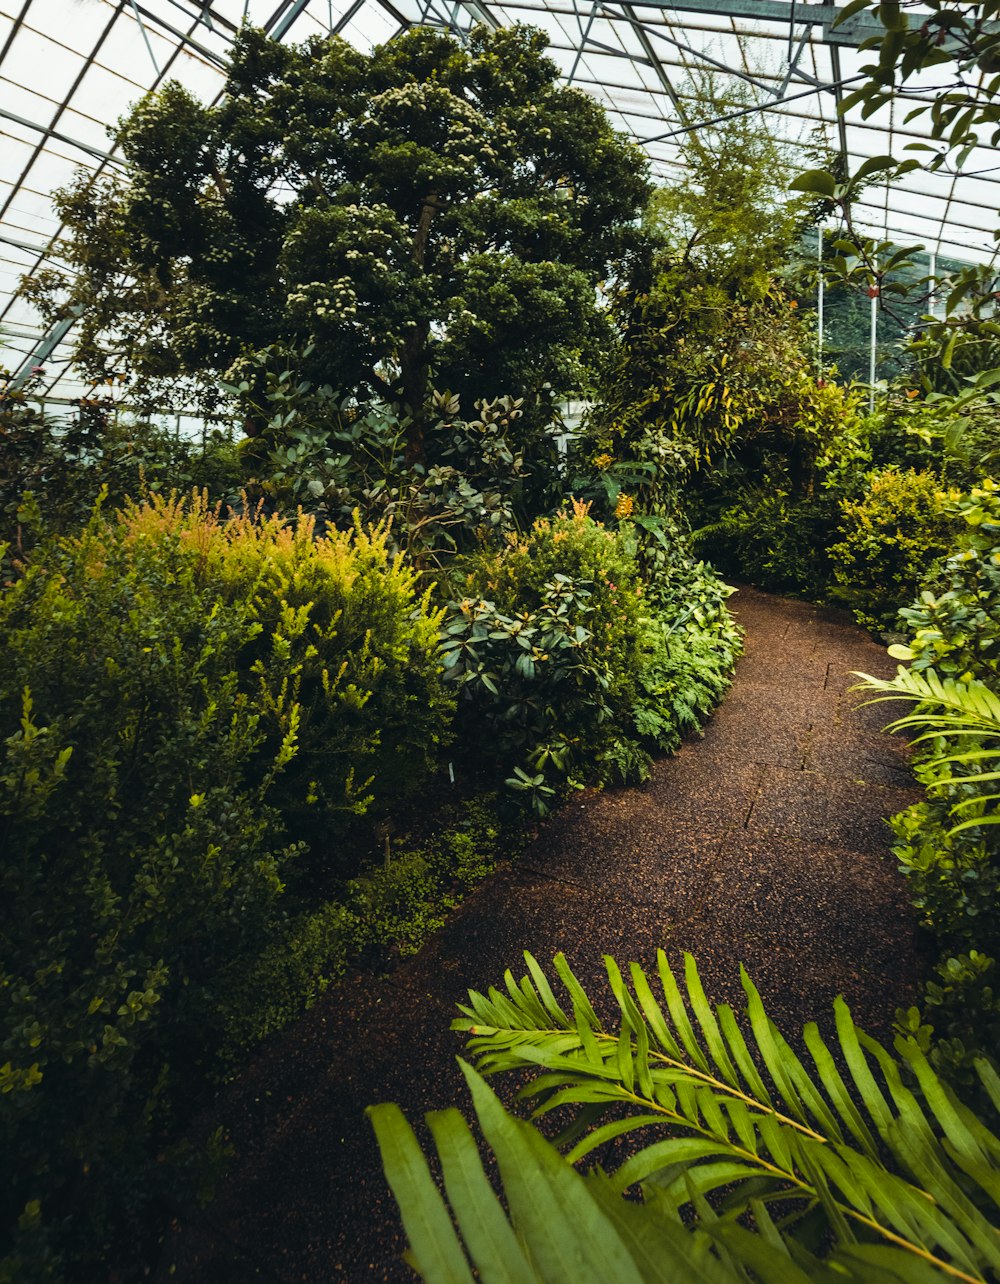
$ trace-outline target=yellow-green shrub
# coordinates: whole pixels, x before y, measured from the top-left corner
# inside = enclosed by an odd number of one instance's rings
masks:
[[[852,607],[859,623],[872,630],[894,629],[899,610],[913,600],[930,565],[951,548],[957,530],[955,519],[945,509],[947,498],[933,472],[890,468],[872,475],[866,492],[859,501],[847,501],[842,505],[841,540],[831,548],[839,597]]]
[[[61,1258],[88,1279],[134,1245],[146,1205],[177,1183],[176,1166],[157,1163],[214,1062],[221,1031],[220,978],[257,960],[284,921],[289,888],[298,888],[292,911],[325,898],[298,870],[306,850],[288,835],[321,841],[347,865],[349,825],[358,810],[389,807],[420,782],[434,741],[445,730],[451,704],[440,687],[436,617],[376,531],[315,537],[307,522],[293,532],[275,519],[241,518],[228,522],[197,498],[130,505],[118,519],[95,518],[81,536],[44,545],[13,585],[0,592],[0,1081],[0,1150],[20,1158],[0,1178],[0,1263],[18,1280],[57,1277]],[[314,930],[300,975],[311,983],[326,936]]]

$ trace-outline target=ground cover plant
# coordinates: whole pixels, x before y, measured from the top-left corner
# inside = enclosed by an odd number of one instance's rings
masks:
[[[939,1080],[915,1040],[900,1038],[891,1053],[856,1028],[842,999],[835,1005],[836,1037],[826,1040],[812,1023],[801,1034],[813,1062],[810,1068],[771,1021],[750,978],[742,976],[748,1005],[744,1026],[728,1006],[708,1003],[692,956],[687,956],[683,981],[675,976],[661,950],[655,978],[633,963],[626,975],[607,957],[608,982],[618,1008],[616,1024],[605,1024],[562,956],[555,957],[552,980],[528,953],[526,977],[471,995],[454,1027],[467,1033],[475,1068],[462,1062],[479,1129],[498,1166],[503,1204],[486,1174],[472,1131],[456,1109],[430,1113],[427,1122],[441,1168],[444,1196],[432,1179],[418,1141],[396,1106],[379,1105],[369,1111],[410,1243],[409,1260],[424,1281],[472,1280],[474,1268],[488,1278],[567,1284],[571,1280],[667,1281],[676,1279],[790,1281],[849,1279],[872,1282],[992,1279],[1000,1268],[995,1171],[1000,1160],[1000,1139]],[[537,1118],[552,1113],[564,1124],[554,1143],[505,1110],[482,1077],[513,1070],[528,1076],[518,1094]],[[602,1158],[606,1144],[627,1136],[636,1143],[620,1167],[579,1169]],[[975,1067],[995,1111],[1000,1105],[1000,1081],[987,1062]],[[552,982],[557,977],[567,997],[557,998]]]

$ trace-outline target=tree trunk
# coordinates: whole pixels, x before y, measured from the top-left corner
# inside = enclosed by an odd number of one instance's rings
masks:
[[[412,419],[407,449],[407,463],[424,463],[425,404],[428,392],[429,368],[427,357],[427,344],[430,331],[429,322],[420,322],[409,329],[400,354],[402,395],[404,404]],[[439,207],[437,195],[431,192],[423,201],[411,251],[411,259],[420,271],[424,271],[433,218]]]

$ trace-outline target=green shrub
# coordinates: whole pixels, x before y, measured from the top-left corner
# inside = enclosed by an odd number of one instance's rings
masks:
[[[914,906],[919,910],[921,924],[950,950],[967,949],[974,944],[987,948],[1000,944],[1000,926],[994,918],[1000,887],[1000,865],[998,843],[977,828],[950,833],[956,821],[949,813],[956,802],[975,797],[975,786],[949,787],[947,773],[926,763],[917,773],[925,782],[938,784],[934,795],[894,816],[891,822],[896,841],[893,850],[908,881]]]
[[[249,1049],[302,1014],[352,966],[366,961],[377,968],[393,958],[414,952],[464,893],[492,872],[501,854],[512,854],[518,838],[498,818],[495,795],[483,795],[437,808],[434,831],[419,844],[405,838],[390,851],[389,864],[375,867],[338,889],[336,899],[274,925],[268,946],[249,967],[242,964],[229,970],[219,984],[225,1031],[222,1061],[224,1071],[238,1066]]]
[[[129,539],[176,545],[182,558],[193,558],[204,581],[228,600],[241,603],[246,625],[237,656],[242,680],[269,737],[293,736],[295,750],[275,784],[273,798],[291,835],[314,844],[314,856],[347,873],[355,856],[347,847],[356,830],[351,818],[382,816],[414,793],[435,763],[437,748],[447,738],[453,700],[443,687],[437,650],[442,613],[431,609],[428,594],[417,591],[417,575],[389,551],[384,528],[315,536],[312,519],[305,517],[294,526],[241,514],[225,520],[201,500],[189,504],[171,499],[129,509],[124,520]]]
[[[508,772],[507,784],[542,814],[565,790],[589,781],[636,780],[648,775],[651,749],[675,749],[681,733],[698,725],[725,689],[738,647],[738,634],[723,603],[730,590],[704,565],[695,563],[681,544],[651,584],[641,582],[635,558],[637,535],[649,535],[622,516],[616,533],[591,520],[585,504],[576,503],[571,511],[535,523],[527,537],[510,540],[502,551],[482,554],[466,563],[468,598],[453,605],[443,647],[448,676],[461,687],[459,715],[463,743],[479,745],[480,756],[493,771]]]
[[[1000,886],[1000,792],[997,788],[997,768],[1000,758],[1000,695],[970,675],[940,677],[931,668],[917,669],[915,662],[911,669],[899,669],[894,680],[865,679],[867,689],[915,702],[915,708],[893,723],[892,728],[916,734],[918,779],[927,787],[927,798],[893,817],[894,851],[909,882],[922,925],[928,932],[939,957],[938,973],[946,984],[926,983],[923,1012],[917,1007],[899,1015],[906,1033],[918,1039],[940,1073],[973,1095],[969,1098],[983,1109],[990,1103],[975,1063],[984,1056],[1000,1062],[1000,1020],[991,982],[992,957],[1000,952],[1000,924],[996,911]]]
[[[924,581],[918,599],[900,612],[901,620],[910,636],[906,644],[894,647],[892,653],[896,658],[908,660],[918,672],[933,667],[939,674],[970,675],[1000,691],[1000,486],[986,479],[980,485],[948,503],[947,510],[961,526],[951,555]]]
[[[444,922],[445,906],[437,895],[438,887],[427,859],[420,852],[405,852],[391,859],[385,866],[350,882],[348,890],[351,903],[364,928],[368,941],[382,950],[394,946],[404,955],[415,953],[426,937]]]
[[[788,486],[767,481],[738,489],[720,510],[715,521],[693,533],[694,547],[723,572],[773,592],[803,594],[815,600],[826,596],[833,574],[828,545],[835,536],[839,509],[835,496],[829,492],[797,497]]]
[[[444,645],[446,671],[463,693],[459,713],[462,743],[476,746],[493,768],[509,773],[540,810],[569,784],[581,783],[588,769],[605,776],[607,754],[621,736],[640,663],[639,642],[642,588],[633,556],[625,540],[590,519],[585,505],[577,503],[571,511],[536,521],[526,537],[510,539],[500,551],[480,553],[466,563],[466,600],[453,604]]]
[[[274,519],[224,521],[202,501],[153,500],[108,522],[96,516],[82,535],[44,546],[0,597],[0,980],[6,999],[0,1025],[0,1140],[20,1161],[5,1168],[0,1205],[6,1253],[20,1279],[46,1278],[45,1256],[80,1277],[132,1250],[151,1200],[172,1197],[178,1174],[171,1162],[158,1163],[218,1055],[222,975],[252,964],[268,946],[288,887],[303,886],[301,844],[289,843],[289,833],[322,835],[331,845],[345,841],[354,812],[394,805],[423,778],[433,738],[443,732],[449,709],[436,661],[437,620],[414,590],[412,575],[387,555],[381,533],[313,538],[307,522],[293,532]],[[311,925],[284,988],[309,980],[338,925],[335,912]],[[24,1264],[25,1235],[38,1271]],[[322,855],[345,865],[347,850]]]
[[[341,978],[360,951],[363,940],[361,925],[350,908],[334,900],[315,910],[306,911],[272,929],[267,947],[248,965],[242,959],[220,979],[219,996],[225,1034],[221,1055],[222,1065],[227,1068],[238,1063],[240,1055],[308,1010],[333,982]]]
[[[648,614],[641,620],[640,643],[641,658],[631,710],[633,726],[641,741],[663,751],[675,750],[683,734],[697,730],[729,687],[734,663],[742,650],[741,633],[725,603],[733,591],[708,564],[694,560],[685,544],[675,547],[644,595]]]
[[[895,629],[899,610],[914,598],[933,561],[949,551],[957,530],[954,519],[946,510],[946,496],[941,490],[937,477],[929,472],[891,468],[871,476],[867,492],[859,501],[846,501],[842,507],[841,541],[831,549],[839,597],[851,606],[859,623],[874,631]]]
[[[900,1033],[916,1040],[939,1075],[958,1088],[964,1100],[985,1118],[997,1111],[976,1068],[984,1056],[995,1060],[1000,1046],[1000,995],[996,983],[996,960],[972,948],[969,953],[946,957],[935,969],[936,978],[926,982],[921,1006],[899,1011],[897,1015],[897,1027]]]

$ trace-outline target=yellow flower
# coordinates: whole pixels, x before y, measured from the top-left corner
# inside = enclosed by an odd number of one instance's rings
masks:
[[[634,505],[634,501],[632,497],[622,491],[618,497],[615,508],[614,515],[619,520],[630,517],[633,511]]]
[[[613,456],[607,453],[601,453],[594,458],[593,463],[596,468],[603,471],[611,465],[614,461]]]

